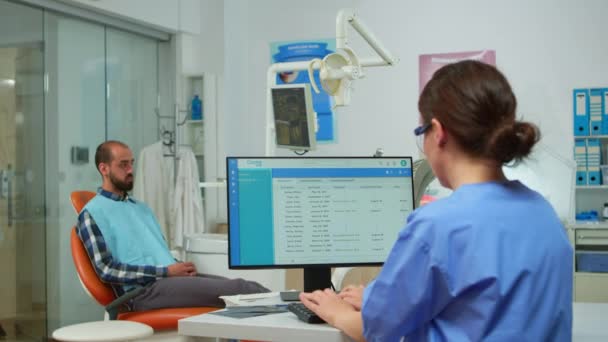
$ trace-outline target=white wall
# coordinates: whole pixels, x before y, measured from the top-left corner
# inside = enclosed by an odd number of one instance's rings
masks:
[[[182,47],[181,51],[182,57],[182,72],[187,75],[199,75],[203,73],[223,74],[224,62],[224,0],[199,0],[200,8],[198,11],[197,22],[200,26],[200,34],[192,33],[184,33],[182,36]]]
[[[333,37],[335,16],[338,8],[351,5],[358,9],[360,16],[387,48],[402,60],[395,68],[369,68],[365,79],[356,82],[351,105],[340,109],[337,115],[338,143],[319,147],[312,155],[369,155],[378,147],[383,147],[387,154],[418,154],[412,132],[418,121],[417,103],[418,89],[418,54],[489,49],[497,50],[497,63],[511,81],[519,101],[519,114],[525,119],[539,124],[544,135],[543,142],[559,150],[561,154],[570,158],[572,149],[571,88],[607,85],[608,46],[602,43],[602,23],[608,10],[608,2],[598,0],[586,1],[584,6],[570,1],[497,1],[463,0],[454,2],[381,0],[377,1],[309,1],[257,0],[254,6],[246,0],[227,2],[225,6],[226,76],[227,154],[262,154],[264,150],[265,72],[270,60],[268,44],[272,41]],[[353,44],[356,52],[363,56],[373,53],[358,38]],[[348,32],[355,38],[356,34],[352,29]]]

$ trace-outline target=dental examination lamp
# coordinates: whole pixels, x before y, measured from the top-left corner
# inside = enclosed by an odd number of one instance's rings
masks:
[[[273,148],[272,144],[275,134],[275,128],[273,118],[272,90],[276,85],[276,74],[282,72],[307,70],[312,87],[315,92],[320,93],[312,73],[318,69],[321,86],[333,99],[334,107],[348,105],[350,101],[350,93],[353,81],[364,77],[363,67],[386,66],[392,66],[399,62],[378,40],[372,32],[362,23],[353,9],[343,9],[338,12],[336,20],[336,52],[329,54],[322,59],[317,58],[307,61],[276,63],[270,65],[267,72],[267,86],[266,121],[267,125],[266,154],[270,156]],[[378,55],[373,57],[365,58],[359,58],[348,44],[348,25],[353,27]]]
[[[310,61],[308,69],[309,77],[313,89],[316,93],[320,93],[313,76],[313,69],[318,68],[321,84],[323,88],[334,100],[334,107],[339,106],[344,106],[350,104],[350,93],[352,81],[364,77],[363,67],[372,66],[391,66],[397,63],[398,59],[394,58],[391,54],[377,39],[374,35],[358,18],[355,12],[345,9],[339,12],[336,21],[336,52],[329,54],[322,59],[317,58]],[[351,25],[377,53],[380,57],[369,58],[360,60],[353,50],[348,46],[347,29],[347,23]]]

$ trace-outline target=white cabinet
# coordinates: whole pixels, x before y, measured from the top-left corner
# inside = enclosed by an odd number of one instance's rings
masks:
[[[568,230],[569,236],[574,248],[574,301],[583,302],[608,302],[608,268],[603,267],[608,261],[608,222],[606,223],[579,223],[570,225]]]

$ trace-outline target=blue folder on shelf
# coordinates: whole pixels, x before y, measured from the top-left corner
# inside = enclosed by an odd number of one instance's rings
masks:
[[[590,123],[589,120],[589,89],[573,89],[573,107],[574,129],[574,136],[588,136],[589,134]]]
[[[576,173],[576,185],[587,185],[587,155],[586,150],[587,148],[585,139],[576,139],[574,149],[574,158],[577,166]]]
[[[600,148],[600,143],[599,139],[587,139],[587,169],[588,185],[601,185],[600,168],[601,157]]]
[[[608,88],[602,88],[602,135],[608,135]]]
[[[603,107],[602,109],[603,88],[592,88],[589,91],[588,111],[590,120],[590,135],[601,135],[602,131]]]

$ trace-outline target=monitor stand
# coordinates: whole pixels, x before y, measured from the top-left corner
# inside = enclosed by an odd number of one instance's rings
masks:
[[[304,292],[311,292],[316,290],[328,288],[332,288],[331,277],[331,267],[311,267],[309,268],[304,268]]]

